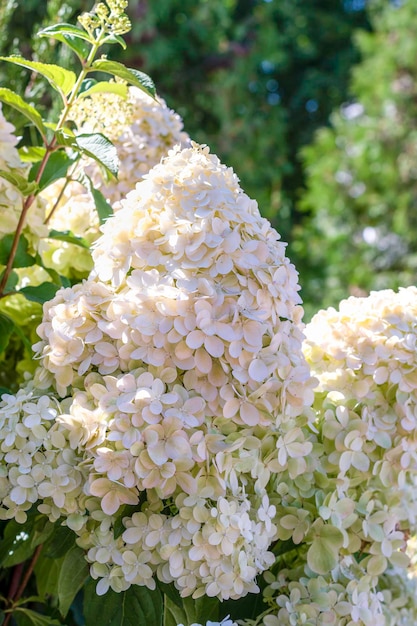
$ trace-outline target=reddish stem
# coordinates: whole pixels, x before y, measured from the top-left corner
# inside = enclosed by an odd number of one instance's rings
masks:
[[[19,586],[18,584],[23,568],[23,564],[19,564],[15,567],[10,587],[10,591],[9,602],[13,605],[21,598],[32,574],[37,561],[40,555],[43,546],[41,544],[36,548],[31,560]],[[8,626],[9,623],[12,617],[12,611],[8,612],[3,623],[3,626]]]

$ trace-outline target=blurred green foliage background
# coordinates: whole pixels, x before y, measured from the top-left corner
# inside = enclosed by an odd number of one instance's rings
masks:
[[[258,201],[261,211],[289,243],[289,255],[299,271],[307,318],[323,306],[336,305],[339,300],[351,294],[366,294],[369,290],[409,285],[415,281],[417,258],[417,3],[409,0],[152,0],[130,0],[128,11],[134,27],[127,37],[129,49],[118,53],[125,64],[147,72],[154,80],[159,93],[183,118],[186,131],[198,142],[207,143],[226,164],[233,166],[245,191]],[[34,37],[38,29],[53,22],[74,21],[76,15],[92,6],[84,0],[0,0],[0,54],[20,53],[38,60],[69,66],[76,62],[57,44],[51,49],[49,40]],[[0,83],[24,94],[28,102],[53,112],[54,102],[48,101],[42,84],[10,64],[0,64]],[[7,115],[23,134],[19,119],[8,109]]]

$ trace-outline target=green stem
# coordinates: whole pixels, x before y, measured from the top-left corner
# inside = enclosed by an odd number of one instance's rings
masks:
[[[78,95],[82,83],[89,71],[99,48],[102,44],[106,34],[102,31],[98,36],[92,47],[86,60],[84,61],[83,66],[69,98],[63,110],[57,125],[56,130],[60,130],[63,126],[74,103]],[[0,299],[6,296],[4,292],[6,285],[13,268],[14,260],[17,252],[18,244],[25,224],[27,212],[35,199],[35,194],[30,194],[23,203],[22,211],[16,229],[11,248],[8,260],[0,285]],[[56,137],[54,137],[49,144],[46,145],[46,151],[41,163],[35,182],[39,183],[51,153],[57,149],[56,142]]]

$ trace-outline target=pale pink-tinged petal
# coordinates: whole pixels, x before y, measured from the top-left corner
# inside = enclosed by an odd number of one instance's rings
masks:
[[[225,418],[232,418],[239,411],[240,407],[240,402],[238,398],[232,398],[226,402],[223,408],[223,414]]]
[[[203,332],[199,330],[193,330],[193,331],[189,333],[186,337],[186,343],[189,348],[193,349],[197,349],[201,347],[203,345],[205,336]]]
[[[243,422],[249,426],[253,426],[259,423],[260,418],[260,414],[257,408],[253,405],[247,402],[243,402],[241,406],[240,411],[240,416]]]
[[[119,508],[121,503],[118,494],[116,490],[111,490],[106,494],[104,495],[101,501],[101,507],[104,513],[108,515],[112,515],[117,512]]]
[[[249,374],[252,379],[258,382],[264,381],[269,375],[268,369],[264,362],[259,359],[254,359],[249,366]]]
[[[222,340],[217,337],[213,336],[208,336],[210,337],[206,337],[204,344],[207,351],[210,355],[216,358],[221,357],[224,352],[224,344]]]
[[[147,451],[150,458],[156,465],[160,466],[167,462],[169,456],[167,453],[165,444],[161,442],[162,443],[155,444],[151,446],[148,446]]]
[[[203,374],[207,374],[211,371],[213,364],[211,357],[205,349],[199,348],[194,354],[196,368]]]

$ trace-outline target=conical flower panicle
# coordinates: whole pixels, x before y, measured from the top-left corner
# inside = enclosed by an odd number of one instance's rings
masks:
[[[51,423],[42,422],[47,442],[52,435],[66,448],[68,473],[75,478],[68,492],[39,484],[40,510],[54,520],[63,515],[86,552],[99,593],[125,590],[132,584],[155,586],[154,575],[166,583],[174,582],[182,596],[234,598],[257,591],[256,576],[275,562],[269,547],[277,535],[275,512],[283,490],[287,488],[286,503],[298,500],[312,487],[317,460],[308,430],[314,383],[302,353],[301,310],[296,270],[285,256],[285,245],[241,188],[234,173],[204,147],[195,145],[184,150],[174,149],[128,195],[115,215],[107,221],[93,253],[94,269],[86,282],[58,292],[55,298],[44,306],[44,319],[38,330],[41,340],[36,347],[42,362],[35,379],[37,389],[53,390],[36,395],[56,403],[57,418]],[[28,508],[24,493],[5,487],[5,517],[12,508]],[[122,520],[124,531],[116,537],[112,528]],[[14,464],[14,481],[21,480]],[[68,400],[54,400],[56,393]],[[24,404],[19,413],[26,420]]]

